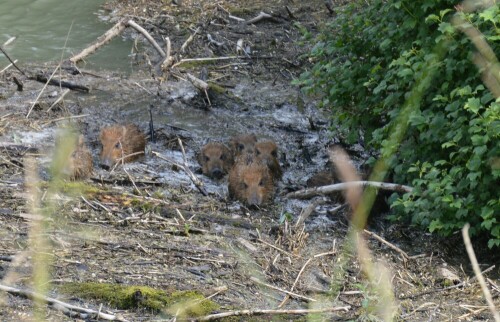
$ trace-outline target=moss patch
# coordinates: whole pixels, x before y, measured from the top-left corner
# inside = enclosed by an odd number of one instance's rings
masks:
[[[100,192],[101,190],[93,186],[80,181],[61,181],[60,184],[60,191],[68,195],[72,196],[87,195],[85,196],[96,194]]]
[[[219,305],[212,301],[207,299],[200,293],[196,291],[177,291],[170,293],[145,286],[127,286],[114,284],[98,283],[66,283],[58,289],[63,293],[89,299],[93,299],[103,301],[110,305],[119,309],[128,309],[141,308],[151,310],[155,312],[162,311],[175,315],[186,317],[193,317],[205,315],[219,308]]]

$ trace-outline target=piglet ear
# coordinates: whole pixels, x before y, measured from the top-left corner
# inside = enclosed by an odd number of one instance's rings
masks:
[[[205,138],[202,142],[202,146],[203,146],[209,143],[210,142],[210,138]]]
[[[253,140],[256,142],[257,142],[257,137],[255,133],[253,133],[250,135],[252,139]]]
[[[102,142],[103,140],[103,138],[107,135],[105,134],[109,131],[105,128],[103,128],[100,133],[99,137]]]
[[[84,137],[81,133],[78,138],[78,146],[80,146],[84,145],[85,142]]]
[[[121,138],[124,138],[126,134],[127,130],[127,127],[126,126],[122,126],[121,128],[122,132],[121,130],[122,134],[121,132]]]

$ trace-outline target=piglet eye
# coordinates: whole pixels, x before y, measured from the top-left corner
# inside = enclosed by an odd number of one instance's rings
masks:
[[[226,155],[224,154],[223,153],[220,157],[220,159],[224,161],[225,159],[226,161]]]
[[[238,150],[241,151],[244,149],[244,145],[243,144],[239,144],[238,146]]]
[[[118,142],[115,144],[115,148],[119,149],[120,147],[121,149],[121,144],[122,143]]]
[[[243,182],[242,184],[241,182],[241,187],[244,191],[245,190],[249,187],[248,186],[247,184]]]
[[[259,183],[259,186],[264,186],[265,182],[264,179],[261,179]]]
[[[260,155],[261,153],[257,148],[256,151],[256,155]]]
[[[276,158],[277,158],[277,153],[278,155],[277,150],[273,150],[271,153],[272,156]]]
[[[207,162],[211,159],[207,156],[204,156],[205,163],[206,162]]]

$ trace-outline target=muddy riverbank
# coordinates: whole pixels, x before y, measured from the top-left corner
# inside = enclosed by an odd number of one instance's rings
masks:
[[[309,66],[305,53],[311,48],[302,38],[305,32],[315,34],[323,22],[334,18],[321,1],[298,2],[256,1],[250,5],[242,1],[189,1],[158,3],[137,0],[111,2],[105,5],[112,23],[126,16],[140,24],[164,47],[169,37],[176,62],[189,58],[203,58],[208,60],[181,64],[161,70],[163,60],[143,37],[129,29],[123,36],[136,42],[134,58],[135,71],[127,75],[111,70],[91,70],[79,63],[80,74],[67,64],[55,78],[89,87],[89,92],[71,91],[52,107],[65,89],[49,85],[38,98],[44,84],[24,77],[12,68],[0,74],[1,194],[0,215],[0,276],[2,283],[22,288],[33,288],[32,276],[33,250],[29,242],[37,218],[27,202],[26,159],[35,159],[41,183],[37,188],[41,198],[50,197],[57,209],[47,220],[46,235],[51,245],[43,251],[50,255],[50,296],[80,306],[113,313],[131,321],[171,320],[175,314],[168,310],[160,313],[144,309],[118,309],[105,300],[65,294],[56,287],[71,282],[92,282],[147,286],[166,291],[182,290],[199,291],[219,305],[218,312],[248,309],[276,309],[286,295],[281,290],[292,290],[299,295],[288,300],[281,309],[347,307],[339,312],[321,314],[323,320],[376,320],[371,307],[380,300],[370,290],[357,258],[346,253],[346,238],[349,213],[340,195],[306,200],[287,199],[285,193],[305,187],[307,180],[327,165],[327,147],[333,144],[343,145],[361,171],[370,153],[360,145],[348,146],[332,134],[327,112],[317,109],[313,98],[306,97],[290,82]],[[367,237],[375,262],[385,263],[389,269],[399,320],[410,321],[435,320],[445,321],[490,319],[477,284],[445,289],[472,276],[461,241],[457,235],[446,241],[414,229],[407,223],[394,224],[387,221],[385,211],[373,214],[368,228],[405,252],[409,258],[376,239]],[[226,180],[215,181],[200,174],[195,155],[207,140],[225,142],[239,133],[255,133],[260,139],[271,138],[280,146],[279,159],[284,171],[283,179],[277,184],[277,195],[272,204],[258,209],[249,209],[228,197]],[[85,135],[97,166],[99,151],[99,130],[104,124],[133,122],[149,135],[153,127],[155,141],[148,141],[144,159],[118,168],[112,172],[96,167],[92,176],[82,184],[68,184],[54,193],[50,192],[50,168],[56,136],[60,128],[69,126]],[[8,294],[3,296],[0,320],[31,320],[32,301]],[[203,196],[180,168],[154,156],[153,150],[179,163],[184,162],[177,138],[182,140],[186,153],[186,162],[204,184],[209,196]],[[205,95],[187,81],[187,72],[212,84],[209,93],[210,107]],[[58,62],[21,67],[31,73],[51,74]],[[300,214],[317,199],[318,205],[302,226],[294,226]],[[45,319],[53,321],[73,320],[60,311],[47,308]],[[304,315],[256,316],[265,320],[304,319]],[[272,16],[252,24],[243,24],[238,19],[250,20],[261,12]],[[13,77],[23,81],[23,90],[19,91]],[[193,33],[193,40],[182,52],[181,47]],[[444,277],[443,270],[453,272],[457,278]],[[482,270],[496,263],[484,259]],[[206,58],[242,56],[218,61]],[[241,38],[246,54],[236,48]],[[491,273],[498,275],[498,265]]]

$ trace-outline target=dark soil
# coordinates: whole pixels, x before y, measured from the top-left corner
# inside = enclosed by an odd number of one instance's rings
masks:
[[[219,312],[248,309],[276,309],[286,295],[255,280],[288,291],[300,275],[292,291],[310,300],[292,297],[282,306],[284,310],[333,307],[349,307],[345,310],[311,316],[320,320],[345,320],[378,321],[383,314],[378,308],[391,310],[391,302],[382,298],[384,272],[377,264],[385,264],[394,298],[395,319],[403,321],[464,321],[493,320],[476,281],[458,287],[449,287],[473,277],[459,234],[446,240],[415,229],[410,223],[390,223],[384,206],[373,211],[367,228],[408,254],[409,258],[373,237],[365,235],[375,268],[365,271],[347,241],[349,210],[340,195],[304,200],[288,200],[285,193],[303,188],[310,177],[327,166],[329,145],[343,143],[329,129],[334,128],[325,112],[315,109],[314,99],[306,97],[290,83],[310,64],[305,55],[312,46],[303,40],[301,30],[316,34],[323,23],[335,19],[321,1],[190,1],[158,2],[137,0],[111,2],[106,5],[115,21],[122,17],[132,18],[149,31],[163,47],[168,36],[175,59],[245,56],[235,48],[240,38],[250,49],[248,56],[217,61],[189,62],[162,71],[163,59],[135,32],[127,31],[124,36],[137,38],[138,46],[134,58],[137,71],[129,75],[88,71],[75,75],[69,67],[62,70],[63,80],[91,87],[91,93],[72,92],[48,112],[62,90],[51,86],[42,94],[29,117],[25,116],[44,84],[26,79],[12,69],[0,75],[0,277],[4,285],[33,290],[33,261],[40,252],[48,256],[50,296],[75,305],[118,314],[129,321],[170,320],[174,317],[168,312],[157,313],[139,309],[118,310],[102,300],[70,296],[57,290],[57,286],[69,282],[97,282],[127,285],[144,285],[167,291],[198,290],[220,305]],[[193,171],[200,170],[194,155],[207,140],[227,142],[233,134],[253,132],[261,138],[273,138],[279,145],[284,177],[277,187],[277,195],[272,205],[256,209],[249,209],[227,197],[227,181],[216,182],[198,173],[209,195],[204,197],[181,168],[153,156],[152,150],[183,164],[178,137],[186,149],[186,162]],[[71,126],[84,134],[98,163],[100,129],[104,124],[134,122],[148,133],[152,113],[155,142],[149,141],[146,158],[110,172],[96,167],[93,176],[82,184],[69,183],[55,189],[49,170],[57,128]],[[33,320],[32,300],[4,293],[1,298],[0,321]],[[357,168],[361,170],[370,153],[365,147],[344,145]],[[211,85],[209,107],[206,96],[186,81],[187,73],[206,79]],[[305,319],[303,315],[284,314],[238,318],[242,320],[282,320]],[[495,302],[499,306],[499,265],[488,273]],[[26,160],[36,160],[40,180],[33,190],[26,190],[34,180],[28,174]],[[74,320],[58,310],[47,308],[42,314],[43,319],[54,321]],[[271,14],[272,18],[248,25],[240,23],[229,15],[248,20],[262,12]],[[300,213],[316,200],[319,204],[302,225],[295,225]],[[499,260],[486,251],[480,261],[483,271]],[[31,72],[51,73],[55,64],[31,67]],[[23,80],[24,90],[20,93],[13,81],[14,76]],[[196,35],[184,52],[179,51],[182,45],[197,30]],[[37,236],[48,240],[47,248],[33,243]],[[40,207],[33,209],[29,200],[38,196]],[[456,278],[444,277],[443,269],[455,274]]]

